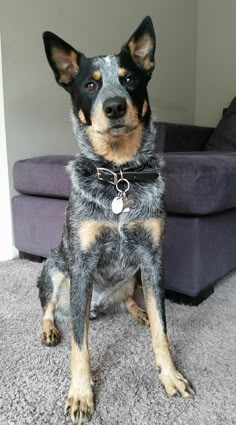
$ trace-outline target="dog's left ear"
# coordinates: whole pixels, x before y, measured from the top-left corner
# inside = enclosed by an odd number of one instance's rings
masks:
[[[129,53],[132,59],[138,67],[145,71],[150,75],[155,67],[154,58],[156,43],[155,33],[153,25],[151,18],[147,15],[125,45],[123,46],[121,51],[125,51]]]

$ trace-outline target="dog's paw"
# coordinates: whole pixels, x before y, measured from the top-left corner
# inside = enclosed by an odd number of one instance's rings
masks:
[[[50,326],[44,328],[40,338],[43,345],[49,346],[53,346],[57,345],[60,341],[60,332],[56,326],[54,325],[52,325]]]
[[[168,374],[161,372],[159,376],[161,382],[165,389],[166,393],[170,396],[180,395],[182,398],[187,399],[193,397],[195,394],[193,387],[183,375],[175,369],[175,370]]]
[[[94,411],[94,403],[92,391],[84,395],[81,394],[80,395],[78,391],[71,389],[70,389],[68,397],[66,402],[65,411],[66,416],[70,418],[73,424],[82,424],[88,421],[90,421],[92,415]]]
[[[138,308],[135,315],[136,320],[140,323],[149,327],[150,326],[148,316],[145,310],[144,310],[140,308]]]

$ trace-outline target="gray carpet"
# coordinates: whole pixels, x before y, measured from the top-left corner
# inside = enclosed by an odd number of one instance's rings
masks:
[[[227,425],[236,424],[235,402],[236,398],[236,346],[236,274],[234,273],[223,280],[212,296],[199,307],[190,307],[178,305],[167,301],[167,317],[172,350],[178,366],[194,384],[197,394],[194,400],[186,401],[176,398],[167,398],[164,394],[154,367],[154,360],[151,348],[149,330],[136,323],[127,313],[121,313],[113,317],[102,318],[90,325],[90,346],[93,378],[95,382],[96,410],[90,425],[124,425],[128,424],[143,425]],[[54,348],[41,347],[39,340],[41,311],[37,296],[36,279],[42,265],[24,260],[16,260],[1,263],[0,265],[0,424],[35,425],[68,424],[64,417],[64,404],[69,384],[70,343],[69,330],[64,328],[64,337],[61,344]]]

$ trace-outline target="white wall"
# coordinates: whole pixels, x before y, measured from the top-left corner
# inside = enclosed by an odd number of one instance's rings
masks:
[[[0,20],[2,35],[4,92],[5,96],[6,130],[11,192],[13,193],[12,184],[12,166],[17,159],[48,154],[68,154],[77,152],[69,119],[69,95],[56,85],[51,71],[46,61],[41,35],[44,30],[51,30],[88,55],[94,55],[118,52],[121,46],[128,38],[147,13],[152,16],[157,33],[157,67],[154,73],[149,92],[154,111],[160,120],[190,123],[194,123],[195,97],[196,38],[196,0],[120,0],[116,2],[108,0],[91,1],[87,0],[42,0],[38,1],[26,0],[0,0]]]
[[[1,42],[1,33],[0,35],[0,195],[0,236],[0,261],[6,260],[12,258],[14,255],[12,237],[12,229],[10,200],[9,181],[8,170],[7,151],[6,142],[5,123],[4,104],[2,73],[2,65]]]
[[[215,126],[221,117],[223,108],[228,105],[231,100],[236,94],[236,0],[198,0],[197,27],[197,63],[196,86],[196,105],[195,120],[196,124],[203,125]]]

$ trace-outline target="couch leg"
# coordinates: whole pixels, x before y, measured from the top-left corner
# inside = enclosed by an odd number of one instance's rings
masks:
[[[214,293],[214,284],[213,284],[208,287],[209,288],[204,289],[198,294],[195,296],[191,296],[184,294],[179,293],[171,290],[166,289],[165,294],[166,298],[178,303],[180,303],[193,306],[197,306],[205,300],[212,294]]]
[[[46,259],[43,257],[32,254],[20,251],[19,252],[19,258],[22,259],[26,259],[31,261],[40,263],[44,261]]]

